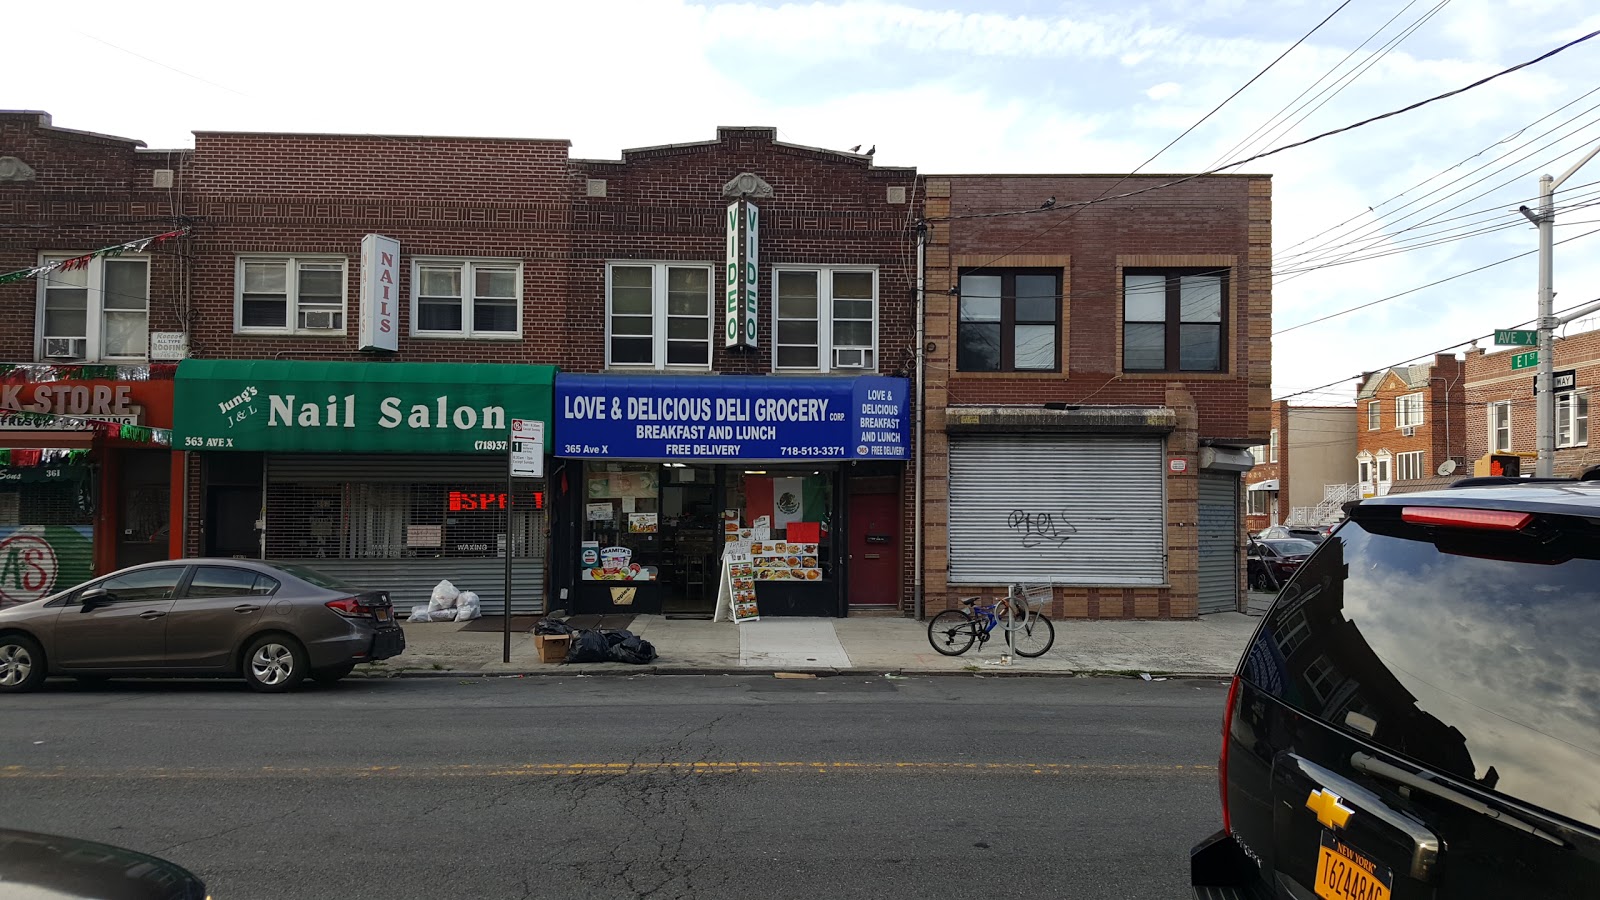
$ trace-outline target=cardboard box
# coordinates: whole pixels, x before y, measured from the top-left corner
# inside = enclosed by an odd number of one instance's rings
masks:
[[[559,663],[565,660],[570,645],[571,635],[535,635],[540,661],[544,663]]]

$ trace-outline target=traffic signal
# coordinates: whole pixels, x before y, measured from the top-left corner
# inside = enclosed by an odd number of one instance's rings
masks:
[[[1492,453],[1480,458],[1476,461],[1474,475],[1479,476],[1517,478],[1521,477],[1520,470],[1521,457],[1514,454]]]

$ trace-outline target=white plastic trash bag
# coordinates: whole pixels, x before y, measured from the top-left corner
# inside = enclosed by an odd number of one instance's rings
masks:
[[[449,580],[443,580],[433,590],[428,609],[429,613],[454,609],[461,594]]]
[[[454,621],[459,622],[470,621],[481,617],[481,609],[480,598],[474,592],[466,591],[459,595]]]
[[[407,621],[417,623],[425,623],[432,621],[427,605],[419,605],[413,606]]]

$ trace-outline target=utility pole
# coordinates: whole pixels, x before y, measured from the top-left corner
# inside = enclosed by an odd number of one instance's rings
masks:
[[[1535,385],[1536,395],[1536,447],[1538,454],[1535,474],[1539,477],[1550,477],[1554,471],[1556,398],[1552,389],[1554,368],[1553,351],[1554,329],[1574,317],[1559,319],[1553,313],[1554,292],[1552,283],[1553,261],[1554,192],[1576,171],[1600,153],[1598,144],[1557,179],[1547,174],[1541,177],[1539,184],[1539,208],[1537,214],[1524,205],[1518,210],[1539,229],[1538,357]],[[1586,314],[1590,309],[1586,308],[1572,315]]]

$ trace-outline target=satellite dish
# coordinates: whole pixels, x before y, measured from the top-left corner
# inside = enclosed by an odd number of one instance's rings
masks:
[[[1440,476],[1449,476],[1457,469],[1457,463],[1452,459],[1447,459],[1438,466],[1437,471]]]

